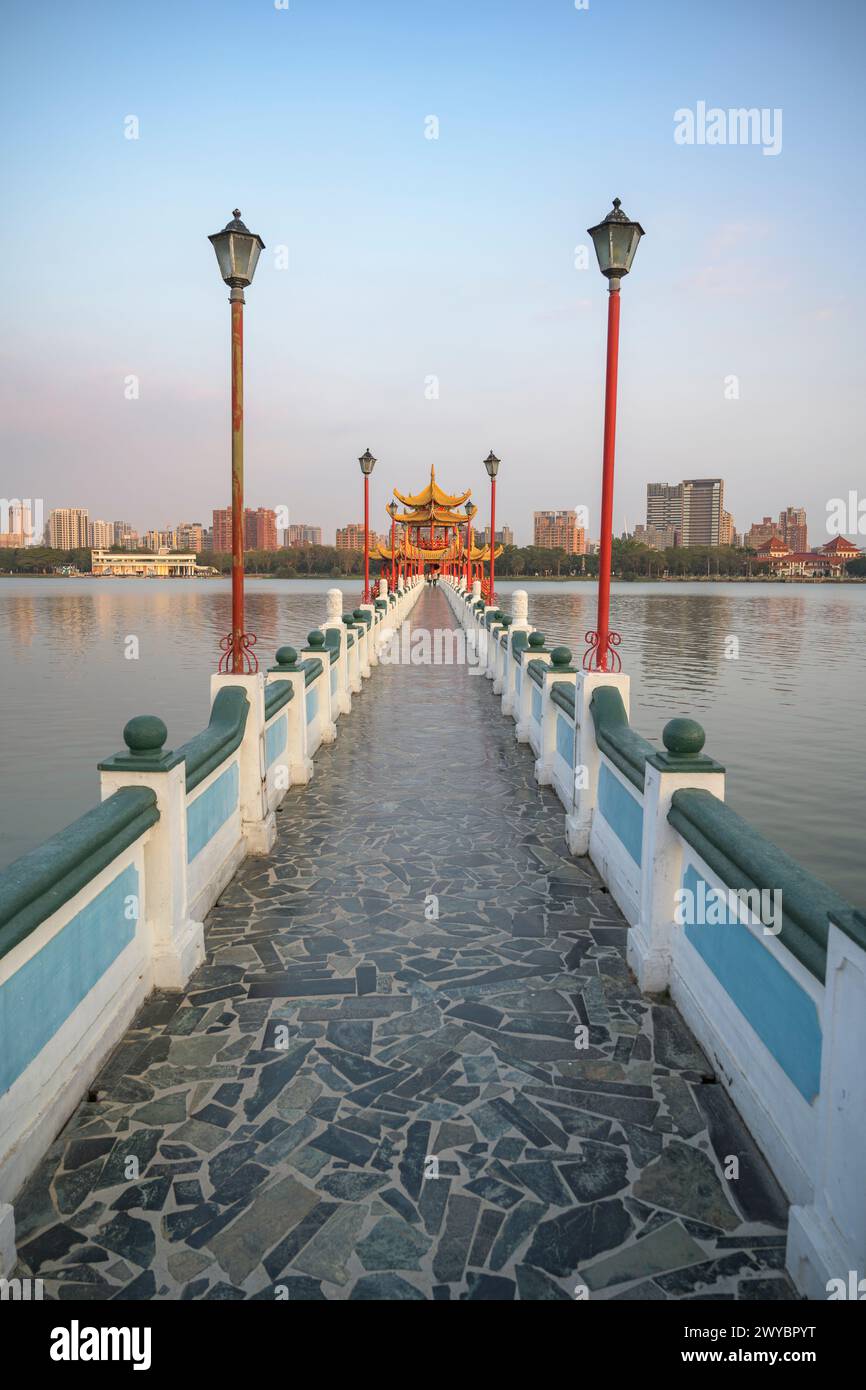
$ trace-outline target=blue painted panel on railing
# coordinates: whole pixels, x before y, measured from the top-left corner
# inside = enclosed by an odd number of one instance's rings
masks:
[[[236,761],[187,807],[187,858],[190,863],[230,817],[237,807],[239,782],[238,766]]]
[[[567,718],[558,713],[556,729],[556,745],[559,756],[565,760],[569,767],[574,767],[574,727]]]
[[[719,924],[695,923],[695,910],[683,912],[685,936],[719,981],[724,990],[805,1099],[811,1103],[820,1088],[822,1036],[815,1002],[770,950],[764,946],[754,930],[743,924],[725,904],[718,904]],[[692,864],[687,867],[681,883],[690,896],[685,903],[698,904],[715,885],[708,885]]]
[[[515,668],[515,686],[517,694],[520,694],[522,683],[522,667],[518,665]]]
[[[603,760],[599,776],[598,799],[598,809],[636,864],[641,864],[642,851],[643,808]]]
[[[337,693],[337,666],[332,665],[330,673],[330,689],[332,697]]]
[[[136,867],[129,865],[0,987],[0,1095],[7,1090],[52,1038],[135,935],[139,900],[139,876]]]
[[[319,702],[318,690],[314,687],[306,692],[306,719],[308,724],[314,720],[318,712]]]
[[[285,747],[287,735],[287,719],[284,713],[266,729],[265,738],[267,767],[272,764]]]
[[[540,724],[542,715],[542,699],[540,691],[536,688],[532,689],[532,717],[535,722]]]

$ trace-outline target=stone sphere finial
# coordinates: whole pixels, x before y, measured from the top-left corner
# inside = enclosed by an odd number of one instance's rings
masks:
[[[554,649],[551,654],[551,664],[556,667],[564,667],[570,665],[572,658],[572,653],[566,646],[559,646]]]
[[[165,724],[159,717],[151,715],[140,715],[129,720],[123,730],[123,738],[131,754],[143,756],[158,754],[165,744],[168,732]]]
[[[323,633],[319,630],[312,630],[308,635],[308,643],[310,648],[317,649],[323,648],[325,644],[325,638]]]
[[[529,633],[528,642],[529,647],[535,649],[539,649],[544,647],[545,637],[543,633],[536,631]]]
[[[679,757],[697,756],[703,748],[705,741],[705,732],[701,725],[691,718],[679,717],[671,720],[665,725],[662,734],[663,743],[670,754]]]
[[[276,653],[276,660],[278,665],[283,666],[293,666],[297,661],[298,653],[292,646],[283,646],[278,649]]]

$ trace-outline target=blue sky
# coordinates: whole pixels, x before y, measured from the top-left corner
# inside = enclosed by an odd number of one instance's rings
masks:
[[[90,507],[91,514],[147,527],[203,518],[228,501],[228,303],[207,238],[237,207],[267,244],[247,303],[246,491],[250,505],[287,505],[293,519],[333,528],[360,515],[359,454],[369,445],[379,460],[373,481],[377,514],[394,487],[419,487],[433,462],[444,485],[487,497],[481,461],[492,446],[502,459],[498,516],[529,540],[533,508],[586,504],[597,532],[606,291],[597,269],[575,270],[574,251],[617,194],[647,231],[624,289],[615,525],[643,519],[646,481],[720,474],[738,527],[791,503],[809,508],[812,542],[823,541],[826,501],[863,484],[862,274],[864,107],[860,93],[865,8],[854,0],[592,1],[580,12],[571,0],[291,0],[287,12],[267,0],[12,4],[6,6],[3,94],[7,200],[2,236],[14,271],[7,279],[1,494]],[[782,151],[774,158],[755,146],[678,146],[673,139],[675,110],[707,106],[782,109]],[[124,399],[124,378],[139,377],[139,400]],[[124,139],[126,116],[139,118],[139,140]],[[739,378],[739,400],[725,399],[725,378]],[[439,139],[425,139],[425,118],[438,117]],[[274,265],[278,247],[288,247],[288,270]],[[439,399],[426,397],[427,378],[438,377]]]

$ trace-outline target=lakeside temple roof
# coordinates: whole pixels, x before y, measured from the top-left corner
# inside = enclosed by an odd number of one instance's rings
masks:
[[[471,501],[471,488],[460,494],[448,494],[436,481],[435,466],[431,466],[429,484],[416,494],[405,494],[394,487],[393,494],[406,510],[395,514],[392,521],[403,528],[402,539],[396,544],[396,558],[414,558],[429,562],[437,562],[465,557],[464,528],[477,516],[478,508]],[[490,561],[490,545],[475,545],[474,537],[469,558],[474,562]],[[373,552],[379,559],[392,560],[391,543],[378,542]],[[500,545],[494,552],[495,557],[503,553]],[[463,512],[455,509],[464,505]]]

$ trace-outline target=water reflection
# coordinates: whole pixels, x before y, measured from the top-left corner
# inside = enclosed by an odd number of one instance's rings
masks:
[[[866,587],[711,584],[630,584],[614,587],[612,621],[621,634],[624,666],[631,672],[633,725],[656,743],[665,722],[676,714],[692,714],[707,728],[707,749],[728,768],[729,802],[802,862],[855,901],[866,901],[860,732],[866,669]],[[220,640],[231,627],[229,581],[0,580],[0,643],[5,697],[0,746],[0,862],[7,863],[95,804],[98,796],[97,760],[120,748],[123,723],[134,714],[155,712],[167,722],[171,747],[203,728],[209,711],[209,676],[217,666]],[[329,580],[247,582],[248,629],[256,633],[259,664],[267,668],[280,644],[305,645],[307,633],[324,619]],[[530,618],[552,642],[569,646],[580,663],[586,630],[595,626],[595,588],[579,584],[529,584]],[[343,583],[344,610],[361,602],[358,581]],[[128,636],[138,638],[138,660],[125,656]],[[727,637],[739,640],[738,658],[725,657]],[[505,608],[517,581],[498,585]]]
[[[715,584],[625,585],[614,588],[611,624],[622,633],[621,656],[631,676],[632,722],[641,734],[659,744],[663,724],[677,713],[698,718],[707,731],[707,750],[728,768],[728,802],[786,850],[854,901],[866,901],[864,806],[861,772],[860,734],[866,666],[866,587]],[[531,621],[571,649],[580,663],[585,629],[595,625],[595,592],[590,586],[528,585]],[[725,657],[727,638],[738,638],[738,657]],[[508,593],[519,583],[497,586],[507,607]]]

